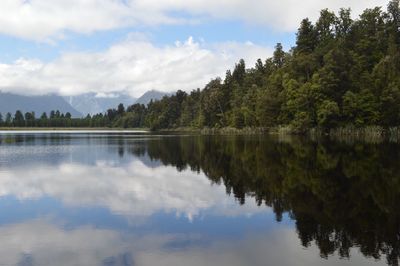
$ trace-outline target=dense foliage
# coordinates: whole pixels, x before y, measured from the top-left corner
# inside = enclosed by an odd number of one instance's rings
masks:
[[[281,44],[277,44],[273,57],[264,61],[258,60],[254,68],[246,69],[243,59],[236,65],[233,71],[227,71],[224,80],[217,78],[209,82],[202,91],[196,90],[188,94],[179,90],[175,95],[150,104],[145,111],[144,125],[153,129],[183,127],[273,127],[279,125],[288,125],[296,131],[304,131],[312,127],[328,128],[351,125],[357,126],[380,125],[386,127],[400,125],[400,15],[399,0],[390,1],[386,13],[379,8],[366,9],[357,20],[352,20],[348,9],[343,9],[336,14],[327,10],[322,10],[319,19],[314,24],[306,18],[302,21],[297,34],[297,45],[289,52],[284,52]]]
[[[111,124],[112,123],[105,124],[107,121],[104,120],[104,115],[100,114],[92,117],[89,115],[85,118],[72,118],[70,113],[63,114],[59,111],[51,111],[48,116],[47,113],[43,113],[40,117],[36,117],[35,112],[26,112],[24,115],[21,111],[17,110],[15,114],[7,113],[4,118],[0,113],[0,126],[5,127],[103,127]]]
[[[34,112],[26,112],[24,115],[21,111],[17,110],[15,114],[7,113],[4,118],[0,112],[0,126],[5,127],[67,127],[65,128],[74,127],[80,128],[83,127],[126,127],[129,125],[123,124],[118,124],[129,119],[132,123],[131,117],[133,105],[125,111],[123,104],[120,104],[117,109],[110,109],[104,114],[100,113],[92,116],[88,115],[84,118],[73,118],[69,112],[65,114],[58,111],[51,111],[48,116],[45,111],[38,119]],[[141,108],[145,108],[143,104]]]
[[[350,9],[342,9],[336,14],[326,9],[321,11],[319,19],[313,24],[308,18],[302,21],[298,30],[296,46],[288,52],[284,51],[282,45],[278,43],[272,57],[264,61],[258,60],[253,68],[247,69],[244,60],[240,60],[232,71],[227,71],[224,79],[218,78],[210,81],[202,90],[198,89],[188,93],[179,91],[174,95],[150,103],[146,106],[137,104],[126,109],[121,105],[116,109],[111,109],[105,114],[99,114],[93,117],[65,122],[75,126],[145,127],[155,130],[182,127],[202,128],[207,127],[262,127],[289,126],[293,131],[304,132],[310,128],[317,127],[326,129],[351,125],[358,127],[373,125],[387,127],[400,126],[400,13],[399,0],[393,0],[388,3],[387,11],[382,11],[380,7],[365,10],[358,19],[352,20]],[[7,125],[19,126],[21,118],[14,117],[15,123],[2,121]]]

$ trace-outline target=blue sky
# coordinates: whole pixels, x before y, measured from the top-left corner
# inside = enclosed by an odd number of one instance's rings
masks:
[[[315,21],[321,8],[327,8],[336,11],[341,7],[350,7],[353,11],[353,17],[358,16],[366,7],[386,6],[388,1],[380,0],[306,0],[302,1],[284,0],[279,1],[263,0],[223,0],[219,1],[201,0],[58,0],[3,0],[0,9],[0,90],[23,94],[43,94],[54,93],[64,95],[76,95],[87,92],[95,92],[104,94],[122,92],[137,96],[150,89],[173,91],[179,89],[190,90],[202,87],[213,77],[221,76],[242,57],[251,67],[258,58],[265,59],[270,56],[276,43],[281,42],[287,50],[295,44],[295,33],[301,19],[307,17]]]
[[[130,27],[113,30],[99,31],[88,34],[79,34],[71,32],[65,40],[59,40],[55,43],[40,42],[23,39],[3,34],[0,37],[0,50],[4,52],[0,54],[1,63],[11,63],[21,57],[29,58],[33,57],[48,62],[57,59],[62,53],[79,51],[94,52],[100,52],[105,50],[114,44],[125,40],[130,33],[135,33],[140,32],[146,35],[152,42],[158,46],[163,46],[172,44],[179,40],[185,40],[192,35],[196,40],[212,43],[228,41],[245,42],[250,41],[264,46],[273,47],[277,42],[281,42],[289,50],[295,43],[295,34],[292,32],[283,32],[258,25],[251,25],[245,24],[239,21],[222,21],[214,20],[208,22],[192,25],[166,25],[146,28],[136,27]]]

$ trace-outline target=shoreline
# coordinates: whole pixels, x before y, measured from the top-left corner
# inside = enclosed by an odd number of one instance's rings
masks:
[[[339,140],[366,140],[374,142],[379,142],[385,140],[396,141],[400,141],[400,127],[392,127],[386,128],[379,126],[375,126],[357,127],[351,126],[328,129],[315,128],[309,129],[304,132],[294,132],[290,127],[284,126],[277,126],[279,127],[264,128],[260,127],[252,128],[244,128],[240,129],[227,127],[223,128],[205,128],[201,129],[193,128],[183,128],[159,130],[153,132],[178,133],[190,133],[202,135],[257,135],[286,136],[292,136],[309,137],[313,139],[327,138]]]
[[[111,128],[107,127],[37,127],[0,127],[0,132],[37,131],[89,131],[98,132],[102,131],[125,132],[160,133],[190,133],[204,135],[261,135],[265,134],[272,135],[286,135],[318,137],[371,137],[395,137],[400,139],[400,127],[392,127],[386,128],[379,126],[356,127],[352,126],[341,127],[329,129],[315,128],[308,129],[303,132],[296,132],[287,126],[278,126],[276,127],[247,127],[239,129],[239,128],[228,127],[214,128],[204,128],[184,127],[167,129],[151,130],[147,128],[123,128],[115,127]]]
[[[113,133],[117,134],[117,133],[145,134],[151,133],[151,131],[144,129],[137,129],[109,128],[0,128],[0,135],[4,135],[17,134],[15,135],[24,134],[50,134],[54,133],[55,134],[59,133],[70,134],[91,133],[95,134],[108,133],[113,134]]]
[[[100,127],[96,128],[90,127],[0,127],[0,131],[138,131],[151,132],[151,131],[145,128],[116,128]]]

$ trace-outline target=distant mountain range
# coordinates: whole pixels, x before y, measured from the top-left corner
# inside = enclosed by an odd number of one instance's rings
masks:
[[[85,115],[89,114],[94,115],[92,114],[104,113],[107,109],[112,108],[117,108],[118,104],[123,103],[125,107],[131,105],[136,102],[137,99],[132,97],[128,95],[123,94],[117,95],[113,97],[99,97],[94,93],[88,93],[80,95],[77,96],[65,97],[65,99],[73,108],[77,110],[81,113]]]
[[[33,96],[23,96],[10,93],[4,93],[0,92],[0,113],[4,115],[8,112],[15,114],[16,110],[19,110],[23,112],[34,112],[38,118],[43,112],[49,113],[53,110],[58,110],[63,113],[70,112],[73,117],[81,117],[90,114],[104,113],[110,108],[116,108],[121,102],[126,107],[136,103],[147,105],[152,100],[159,100],[166,96],[172,94],[153,90],[144,93],[140,98],[137,99],[125,94],[120,94],[113,97],[100,97],[93,93],[89,93],[76,96],[64,97],[55,95]]]
[[[165,96],[170,96],[171,94],[172,93],[167,93],[154,90],[150,90],[145,93],[140,97],[137,99],[135,103],[143,104],[146,105],[152,100],[159,100],[163,98]]]
[[[35,112],[37,118],[44,112],[48,114],[53,110],[58,110],[63,113],[71,113],[72,117],[82,117],[82,113],[73,108],[63,97],[55,95],[35,96],[24,96],[8,93],[4,93],[0,92],[0,113],[4,115],[9,111],[13,116],[18,109],[24,113],[29,112]]]
[[[116,108],[121,102],[126,107],[138,103],[146,105],[152,100],[160,100],[165,96],[171,94],[153,90],[145,92],[142,96],[137,99],[125,94],[120,94],[113,97],[99,97],[94,93],[90,93],[77,96],[69,97],[65,98],[73,108],[77,110],[84,115],[89,114],[94,115],[92,114],[102,113],[106,112],[108,108]]]

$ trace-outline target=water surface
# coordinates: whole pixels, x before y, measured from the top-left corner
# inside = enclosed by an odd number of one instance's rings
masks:
[[[0,133],[0,265],[194,265],[275,265],[398,265],[400,246],[400,211],[398,205],[400,197],[400,146],[395,143],[336,142],[325,140],[314,141],[302,139],[259,136],[248,137],[153,135],[141,132],[4,132]]]

